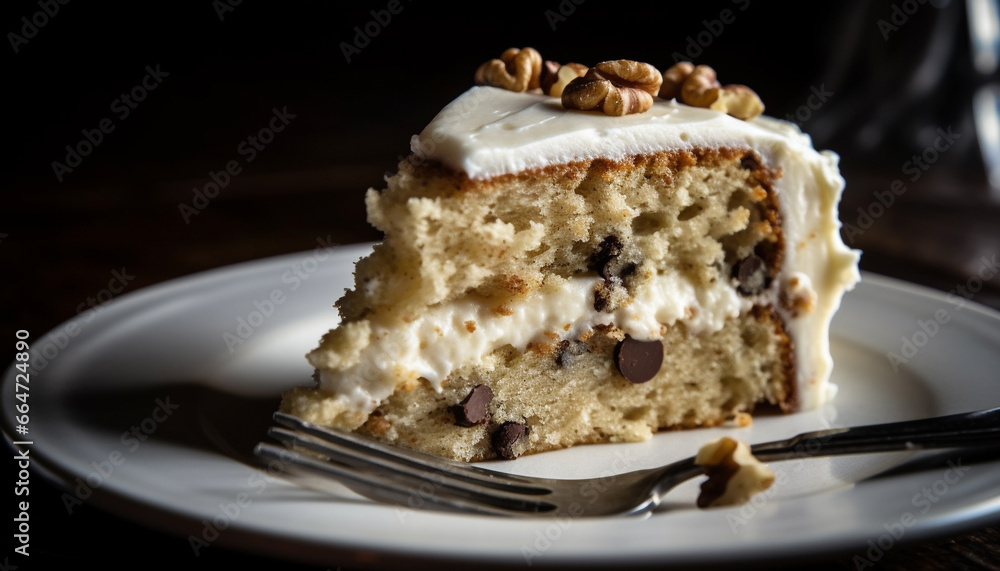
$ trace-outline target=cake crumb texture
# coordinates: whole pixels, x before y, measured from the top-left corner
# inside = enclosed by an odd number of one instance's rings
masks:
[[[617,260],[618,271],[634,264],[637,269],[662,272],[678,268],[698,286],[729,277],[723,272],[760,245],[772,269],[780,266],[781,237],[778,210],[768,183],[778,174],[763,167],[757,154],[745,149],[697,149],[661,152],[622,162],[594,159],[478,181],[442,167],[405,161],[384,191],[369,190],[366,197],[370,223],[385,233],[385,239],[355,269],[356,286],[337,303],[346,322],[383,311],[391,311],[403,319],[416,317],[426,307],[473,293],[497,300],[497,306],[537,289],[550,276],[566,278],[588,271],[588,260],[609,235],[627,246]]]

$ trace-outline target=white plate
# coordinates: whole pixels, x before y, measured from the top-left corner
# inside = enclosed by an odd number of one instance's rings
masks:
[[[32,461],[67,488],[66,500],[92,502],[118,514],[204,541],[201,550],[224,544],[299,560],[365,563],[429,557],[444,562],[557,564],[739,562],[848,549],[872,558],[901,539],[909,540],[984,525],[1000,515],[1000,461],[988,460],[958,470],[940,467],[866,480],[906,459],[900,454],[777,463],[778,481],[770,494],[743,508],[700,511],[692,507],[698,484],[692,481],[669,495],[666,508],[646,517],[567,520],[500,519],[404,509],[375,504],[344,490],[338,497],[323,496],[267,475],[252,464],[248,451],[263,435],[280,390],[309,382],[310,370],[302,356],[337,319],[332,303],[350,283],[353,264],[370,246],[350,246],[267,259],[184,278],[115,299],[95,315],[83,314],[45,336],[28,340],[39,355],[31,372],[30,445]],[[822,427],[894,421],[986,408],[1000,404],[1000,316],[974,304],[961,308],[932,291],[868,274],[855,291],[848,294],[834,324],[835,381],[841,388],[835,403],[817,411],[781,416],[758,416],[751,428],[722,428],[663,433],[646,443],[579,447],[495,464],[500,469],[552,477],[600,476],[657,465],[694,453],[703,442],[725,433],[756,443]],[[911,360],[894,373],[886,353],[901,353],[904,336],[921,346]],[[3,411],[14,409],[14,369],[4,377]],[[12,439],[11,415],[5,415],[4,433]],[[937,310],[946,324],[931,327]],[[935,335],[921,334],[920,322]]]

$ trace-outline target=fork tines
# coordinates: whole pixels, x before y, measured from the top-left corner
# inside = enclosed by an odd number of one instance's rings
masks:
[[[267,460],[278,461],[282,470],[292,475],[309,477],[307,485],[328,489],[329,480],[334,479],[366,497],[415,508],[428,506],[502,515],[518,515],[547,512],[555,509],[555,505],[544,500],[551,491],[525,479],[387,444],[356,433],[323,428],[281,412],[274,414],[275,421],[287,428],[271,427],[268,435],[284,443],[285,447],[260,442],[255,449],[255,454]]]

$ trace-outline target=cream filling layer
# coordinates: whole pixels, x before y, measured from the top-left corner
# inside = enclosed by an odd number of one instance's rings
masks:
[[[752,301],[739,295],[730,283],[717,282],[706,288],[697,286],[679,274],[662,274],[636,285],[630,303],[612,312],[599,312],[594,309],[594,291],[604,279],[596,277],[553,278],[540,289],[510,304],[504,315],[493,311],[497,305],[472,296],[429,308],[423,315],[408,323],[372,323],[367,345],[362,348],[355,364],[339,371],[320,370],[321,388],[342,397],[351,409],[369,413],[394,392],[399,379],[423,377],[438,391],[453,370],[465,364],[478,362],[498,348],[509,345],[522,352],[531,342],[551,342],[555,339],[574,338],[596,326],[613,324],[637,339],[648,340],[661,338],[661,326],[682,322],[695,333],[719,331],[726,321],[750,309]]]

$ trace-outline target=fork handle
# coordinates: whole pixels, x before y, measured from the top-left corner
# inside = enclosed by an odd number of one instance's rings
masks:
[[[875,452],[983,446],[1000,446],[1000,407],[981,411],[909,421],[844,428],[835,428],[803,433],[788,439],[754,445],[750,450],[761,461],[789,460],[799,458]]]

